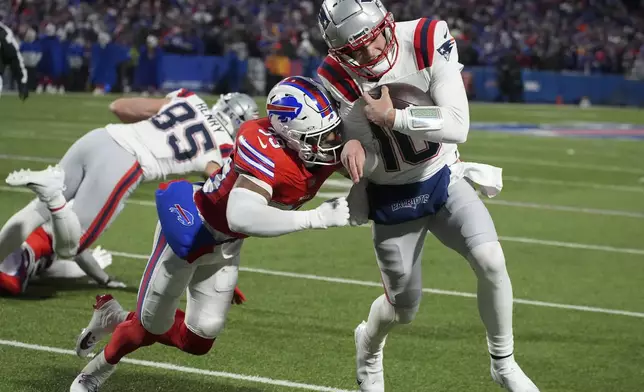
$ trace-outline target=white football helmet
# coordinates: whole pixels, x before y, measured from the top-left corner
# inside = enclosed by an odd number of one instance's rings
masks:
[[[221,125],[231,136],[234,141],[237,131],[243,122],[259,118],[258,106],[253,98],[246,94],[234,92],[226,94],[220,96],[220,98],[211,109],[216,119]]]
[[[398,53],[398,44],[395,34],[395,24],[393,14],[386,9],[380,0],[323,0],[318,16],[318,25],[329,49],[329,53],[341,63],[358,75],[367,78],[379,78],[391,69],[395,64]],[[365,47],[381,34],[385,36],[386,44],[380,55],[362,65],[352,57],[351,53]]]
[[[333,100],[321,84],[310,78],[299,76],[292,76],[284,79],[274,86],[269,93],[267,99],[267,115],[271,123],[273,130],[285,140],[287,147],[297,152],[299,157],[306,163],[321,165],[331,165],[339,163],[342,143],[339,125],[341,121]]]

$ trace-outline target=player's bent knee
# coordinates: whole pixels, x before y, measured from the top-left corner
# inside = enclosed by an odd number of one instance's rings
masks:
[[[501,245],[497,240],[479,245],[471,250],[468,259],[477,273],[486,276],[492,276],[504,273],[506,273],[506,266],[504,254]]]
[[[213,339],[217,337],[221,332],[224,328],[226,319],[222,317],[210,317],[206,320],[200,320],[199,325],[194,326],[187,324],[189,329],[195,334],[206,339]]]
[[[200,355],[204,355],[208,353],[214,344],[215,338],[205,338],[198,335],[194,332],[189,329],[186,329],[185,343],[183,347],[183,351],[190,354],[199,356]]]
[[[417,313],[419,309],[420,302],[413,307],[409,308],[395,308],[396,317],[396,321],[400,324],[410,324],[414,320]]]
[[[397,294],[393,295],[392,300],[394,301],[390,301],[395,308],[400,309],[409,309],[418,308],[420,303],[422,299],[422,289],[420,288],[410,289],[412,288],[407,288],[407,289]]]
[[[140,317],[140,321],[142,325],[146,330],[152,334],[157,335],[162,335],[170,330],[174,322],[174,318],[168,317],[162,319],[159,317],[154,317],[150,312],[146,312],[144,308],[143,313]]]
[[[75,246],[61,245],[58,246],[54,245],[54,250],[57,256],[67,259],[71,259],[77,256],[78,249],[78,245]]]

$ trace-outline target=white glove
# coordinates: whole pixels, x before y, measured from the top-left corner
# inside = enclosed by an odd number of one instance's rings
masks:
[[[347,201],[349,206],[350,212],[349,224],[352,226],[359,226],[368,223],[369,206],[366,189],[367,181],[363,180],[357,184],[353,184],[347,197]]]
[[[310,210],[310,217],[311,227],[315,229],[325,229],[331,227],[337,227],[346,226],[349,222],[350,212],[347,201],[345,197],[338,198],[334,198],[326,201],[314,210]]]
[[[107,281],[102,283],[101,282],[97,282],[93,279],[88,281],[89,284],[96,284],[99,286],[106,288],[114,288],[118,289],[127,288],[127,285],[123,282],[116,280],[115,281],[113,276],[109,276]]]
[[[96,260],[102,269],[106,268],[112,264],[112,254],[108,251],[104,249],[100,246],[98,246],[92,251],[92,255]]]
[[[110,278],[106,284],[103,284],[108,288],[125,288],[128,286],[124,283],[119,281],[113,280],[112,281],[112,277],[110,277]]]

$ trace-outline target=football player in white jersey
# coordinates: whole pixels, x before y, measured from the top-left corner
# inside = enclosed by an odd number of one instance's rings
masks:
[[[455,42],[445,21],[424,19],[397,23],[379,0],[324,0],[319,13],[318,23],[329,49],[329,54],[318,70],[319,76],[341,106],[340,113],[345,125],[345,146],[341,156],[354,182],[363,187],[353,187],[349,197],[354,223],[363,223],[372,219],[374,245],[385,292],[372,303],[368,319],[355,329],[357,380],[362,391],[384,392],[383,349],[387,335],[395,325],[411,323],[419,308],[422,293],[421,262],[425,236],[429,230],[444,244],[468,260],[478,279],[478,305],[480,316],[485,326],[493,380],[512,392],[534,392],[539,390],[515,362],[512,325],[512,288],[503,253],[492,219],[472,185],[477,182],[486,196],[494,196],[502,187],[501,170],[487,165],[460,162],[457,144],[465,142],[469,131],[469,108]],[[424,91],[432,105],[394,109],[386,84],[406,84]],[[365,152],[378,155],[379,160],[374,170],[364,170]],[[354,200],[362,198],[366,207],[360,217]],[[367,93],[379,87],[382,96],[376,100]]]
[[[258,117],[257,105],[251,97],[237,93],[223,95],[212,109],[194,93],[181,89],[168,94],[165,98],[121,98],[111,104],[110,109],[124,124],[111,124],[87,133],[71,146],[61,160],[60,164],[42,171],[19,170],[8,175],[6,181],[9,185],[29,187],[38,197],[9,219],[0,231],[0,260],[4,260],[19,247],[31,249],[21,253],[24,260],[18,266],[34,262],[54,252],[61,258],[73,258],[88,275],[99,283],[112,287],[124,286],[120,283],[113,282],[87,250],[113,221],[123,208],[126,200],[141,182],[164,179],[169,175],[179,175],[191,173],[204,173],[206,177],[231,153],[235,133],[242,122]],[[29,246],[28,235],[39,235],[44,238],[42,230],[36,230],[47,221],[51,221],[53,239],[36,241],[38,250]],[[14,276],[21,282],[15,282],[13,289],[24,290],[27,282],[16,270],[15,275],[3,268],[1,273],[9,277]],[[73,207],[67,202],[74,199]]]

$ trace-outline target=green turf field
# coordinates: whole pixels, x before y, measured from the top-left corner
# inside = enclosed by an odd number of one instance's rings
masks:
[[[638,392],[644,388],[644,141],[553,138],[475,131],[461,150],[464,159],[503,166],[505,189],[488,204],[502,239],[517,301],[515,308],[515,336],[517,360],[543,391]],[[307,232],[274,239],[248,239],[243,252],[240,285],[249,302],[232,308],[227,327],[208,356],[194,357],[161,345],[140,350],[130,357],[136,362],[123,363],[101,391],[111,392],[186,391],[250,392],[269,391],[355,391],[353,328],[366,317],[372,300],[382,293],[368,228],[338,228],[325,231]],[[477,313],[474,275],[465,261],[430,237],[424,255],[424,286],[427,290],[417,321],[392,333],[385,351],[385,375],[389,392],[445,391],[461,392],[501,390],[491,381],[483,327]],[[33,284],[23,299],[0,298],[0,392],[64,392],[86,361],[71,355],[77,333],[88,322],[95,295],[104,291],[82,281]],[[44,168],[48,162],[61,156],[74,140],[87,131],[115,120],[107,110],[110,98],[85,95],[33,96],[23,104],[14,95],[0,98],[0,178],[20,167]],[[128,207],[98,244],[116,253],[108,272],[125,281],[131,288],[113,292],[124,307],[134,307],[138,283],[150,248],[155,222],[155,211],[151,204],[155,183],[138,189]],[[644,124],[642,111],[601,107],[582,111],[572,107],[489,105],[472,105],[471,121],[530,122],[602,121]],[[0,183],[0,222],[30,201],[31,194],[9,189]],[[345,192],[339,177],[324,193]]]

